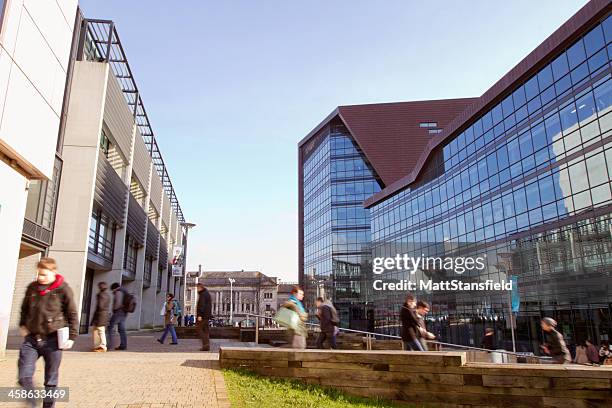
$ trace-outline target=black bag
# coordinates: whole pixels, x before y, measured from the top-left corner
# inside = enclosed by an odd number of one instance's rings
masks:
[[[134,295],[126,291],[123,291],[123,310],[127,313],[132,313],[135,311],[136,307],[136,300]]]

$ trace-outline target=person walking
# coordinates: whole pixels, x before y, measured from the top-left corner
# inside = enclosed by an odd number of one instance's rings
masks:
[[[108,348],[113,349],[113,331],[115,326],[117,326],[120,338],[120,345],[115,348],[115,350],[127,350],[127,336],[125,326],[125,322],[127,315],[124,305],[125,303],[126,291],[117,283],[112,283],[111,288],[113,299],[112,304],[112,314],[108,329]]]
[[[93,342],[93,347],[92,351],[97,352],[106,352],[107,350],[106,336],[105,331],[106,327],[109,323],[109,316],[110,296],[107,291],[107,282],[99,282],[98,287],[99,291],[96,297],[96,306],[90,326],[93,328],[92,338]]]
[[[182,315],[180,312],[176,317],[176,323],[178,327],[181,327],[182,325]]]
[[[58,386],[59,377],[58,373],[62,356],[62,350],[71,349],[78,334],[78,316],[73,293],[61,274],[58,273],[56,261],[51,258],[41,258],[37,265],[37,279],[28,285],[22,305],[19,324],[20,332],[24,339],[19,351],[18,370],[18,382],[27,392],[33,388],[33,383],[32,379],[35,372],[37,360],[42,357],[45,363],[44,384],[46,389],[53,389]],[[59,344],[58,331],[64,330],[68,325],[68,340],[63,344]],[[50,408],[56,406],[53,398],[43,400],[43,407]],[[35,406],[35,400],[29,400],[31,406]]]
[[[590,363],[589,359],[587,355],[587,346],[585,341],[581,341],[576,347],[575,355],[574,359],[574,363],[580,364],[587,365]]]
[[[494,329],[489,327],[485,329],[485,333],[482,339],[482,348],[489,350],[495,350],[496,348],[494,336]]]
[[[557,323],[553,318],[546,317],[541,320],[541,327],[544,332],[545,342],[542,346],[540,346],[544,353],[552,357],[552,362],[555,364],[562,364],[571,362],[571,355],[561,334],[556,329]]]
[[[190,315],[185,315],[184,318],[184,325],[185,327],[189,327],[190,325],[189,323],[190,319]]]
[[[209,335],[210,331],[209,321],[212,316],[212,304],[211,297],[209,292],[201,282],[197,284],[198,297],[196,309],[197,317],[196,329],[201,340],[202,345],[200,351],[210,351]]]
[[[609,361],[612,361],[612,353],[610,349],[608,341],[602,341],[601,348],[600,346],[599,353],[599,363],[602,365],[610,365]]]
[[[419,330],[418,321],[416,317],[416,300],[414,296],[410,294],[405,297],[405,301],[400,310],[400,320],[402,325],[401,330],[401,335],[404,351],[424,351],[421,343],[419,340]]]
[[[179,317],[178,312],[178,306],[173,294],[169,293],[166,298],[164,320],[165,328],[161,338],[157,339],[159,343],[163,344],[167,335],[171,333],[172,341],[170,344],[177,345],[178,343],[177,337],[174,325]]]
[[[590,339],[587,339],[585,342],[587,349],[586,351],[588,360],[590,364],[599,364],[599,355],[597,347],[592,343]]]
[[[427,329],[425,321],[425,317],[429,311],[430,307],[428,303],[423,301],[418,301],[416,307],[416,311],[415,316],[416,316],[419,328],[419,340],[423,348],[423,352],[428,350],[427,341],[429,340],[433,340],[436,338],[434,334],[427,331]]]
[[[298,314],[299,319],[297,327],[293,329],[288,329],[288,342],[291,348],[304,349],[306,348],[306,339],[308,334],[305,323],[308,319],[308,315],[303,305],[302,301],[304,297],[304,291],[298,286],[294,286],[288,299],[282,306]]]
[[[335,330],[339,323],[337,311],[331,302],[326,302],[323,298],[319,297],[316,301],[317,310],[316,315],[320,323],[320,332],[316,342],[316,347],[319,349],[323,349],[324,340],[329,340],[329,344],[332,349],[337,349]]]

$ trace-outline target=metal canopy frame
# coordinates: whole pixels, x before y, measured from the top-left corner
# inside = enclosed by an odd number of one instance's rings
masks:
[[[167,168],[159,148],[140,93],[137,86],[115,26],[113,20],[92,19],[84,18],[82,22],[77,58],[79,60],[90,60],[109,63],[114,74],[123,92],[125,99],[133,114],[135,122],[149,152],[153,163],[160,178],[165,192],[178,219],[181,223],[185,222],[184,216],[170,178]]]

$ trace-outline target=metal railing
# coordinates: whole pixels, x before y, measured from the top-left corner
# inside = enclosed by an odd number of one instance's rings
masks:
[[[490,353],[495,353],[512,356],[519,358],[528,358],[547,361],[550,361],[550,357],[545,357],[532,355],[528,355],[504,350],[493,350],[482,348],[455,344],[431,340],[426,340],[428,344],[432,344],[441,347],[446,347],[459,349],[469,351],[478,351]],[[341,332],[356,333],[364,335],[366,346],[366,350],[371,351],[372,349],[372,341],[379,337],[401,341],[402,340],[401,336],[391,335],[365,331],[338,327]],[[247,321],[250,320],[250,317],[254,317],[255,325],[255,344],[259,343],[259,318],[274,320],[273,317],[249,313],[247,313]],[[320,324],[305,322],[306,325],[314,327],[320,327]],[[589,364],[580,364],[584,366]]]

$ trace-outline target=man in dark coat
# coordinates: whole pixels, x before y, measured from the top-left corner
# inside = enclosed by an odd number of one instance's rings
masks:
[[[197,314],[197,320],[196,327],[202,343],[201,351],[210,351],[209,334],[210,330],[209,326],[209,322],[212,312],[212,303],[210,294],[201,282],[197,284],[198,296],[196,312]]]
[[[416,314],[416,300],[414,296],[409,294],[406,298],[404,303],[401,307],[400,312],[400,318],[402,326],[401,335],[403,343],[403,349],[406,351],[425,351],[420,341],[419,330],[420,332],[419,323]]]
[[[93,343],[93,352],[107,352],[107,347],[105,329],[109,322],[109,318],[110,296],[107,290],[107,286],[106,282],[99,282],[98,285],[99,291],[96,297],[96,307],[92,319],[91,324],[93,331],[92,335]]]
[[[320,328],[320,333],[317,339],[316,344],[317,348],[323,349],[323,345],[326,339],[328,339],[332,349],[337,349],[335,332],[336,330],[336,326],[339,325],[337,312],[331,303],[332,302],[325,302],[323,298],[319,297],[316,301],[317,310],[316,315],[319,320]]]
[[[72,290],[57,271],[57,266],[55,260],[48,258],[42,258],[37,265],[38,270],[37,279],[28,286],[21,308],[20,324],[20,331],[24,339],[19,352],[18,369],[18,382],[24,389],[29,390],[33,387],[32,377],[34,375],[38,358],[43,357],[45,364],[44,386],[51,390],[58,386],[58,373],[63,350],[71,348],[78,334],[78,316]],[[55,407],[55,401],[51,398],[43,401],[43,407]],[[64,339],[58,332],[63,333],[68,326],[68,340],[60,344]]]

